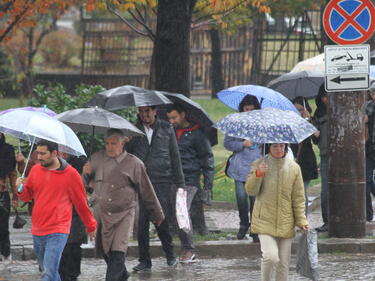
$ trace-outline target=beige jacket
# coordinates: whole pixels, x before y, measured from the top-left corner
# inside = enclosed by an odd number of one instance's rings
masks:
[[[293,160],[285,158],[278,159],[268,155],[264,158],[254,161],[246,182],[245,187],[249,195],[256,196],[255,204],[252,216],[251,231],[260,234],[267,234],[275,237],[290,238],[295,236],[294,228],[296,226],[301,227],[308,224],[305,214],[305,201],[303,180],[299,165]],[[258,165],[265,159],[269,169],[262,177],[256,177],[256,171]]]

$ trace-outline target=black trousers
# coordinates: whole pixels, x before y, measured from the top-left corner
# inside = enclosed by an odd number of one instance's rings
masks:
[[[373,179],[373,172],[375,168],[375,161],[373,158],[369,157],[366,156],[366,217],[369,222],[373,219],[373,212],[372,203],[371,192],[375,197],[375,189]]]
[[[60,276],[62,281],[75,281],[81,273],[81,253],[82,255],[81,243],[70,243],[65,246],[60,262],[59,270]]]
[[[1,196],[4,204],[4,205],[0,210],[0,252],[3,256],[8,257],[10,254],[10,249],[9,228],[10,206],[10,199],[9,192],[5,191],[7,192],[0,192],[0,198]]]
[[[105,281],[125,281],[128,279],[129,275],[125,266],[125,254],[124,252],[116,251],[110,251],[108,254],[103,256],[105,261],[107,265],[106,277]]]
[[[173,219],[172,213],[174,209],[172,197],[174,193],[171,188],[171,184],[154,184],[154,188],[162,208],[165,215],[165,219],[160,226],[155,226],[159,238],[162,244],[163,249],[166,254],[167,259],[174,258],[175,256],[173,243],[172,236],[170,232],[169,226]],[[149,232],[150,220],[151,218],[149,213],[144,206],[140,200],[139,209],[139,216],[138,237],[139,261],[148,263],[151,267],[151,259],[149,251],[149,245],[150,247],[149,238]]]

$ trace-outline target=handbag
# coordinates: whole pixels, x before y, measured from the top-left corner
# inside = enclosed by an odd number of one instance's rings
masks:
[[[20,216],[19,215],[17,209],[14,209],[15,211],[16,216],[13,224],[13,228],[18,229],[24,228],[22,227],[28,222]]]

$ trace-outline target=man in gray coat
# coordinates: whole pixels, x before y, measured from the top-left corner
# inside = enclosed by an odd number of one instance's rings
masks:
[[[94,207],[94,212],[98,225],[96,244],[96,251],[103,256],[107,264],[106,281],[124,281],[128,279],[129,275],[124,264],[125,260],[125,254],[127,250],[129,236],[134,222],[135,212],[139,196],[150,215],[151,219],[156,225],[160,225],[164,219],[164,215],[151,183],[148,177],[143,163],[136,157],[123,150],[125,138],[121,130],[109,129],[105,139],[105,151],[98,152],[92,155],[89,163],[84,166],[84,180],[87,186],[90,182],[90,177],[94,181],[94,191],[92,195],[92,200]]]
[[[176,264],[176,260],[172,238],[169,227],[176,216],[172,213],[175,209],[174,205],[176,194],[173,185],[178,188],[185,187],[184,177],[183,175],[180,156],[173,127],[167,122],[156,117],[156,108],[153,106],[138,107],[139,119],[136,126],[145,133],[145,136],[139,137],[133,137],[126,145],[126,149],[141,159],[145,164],[148,176],[149,176],[161,205],[166,218],[160,226],[156,226],[156,229],[166,255],[168,265],[172,266]],[[140,263],[132,269],[136,271],[150,270],[152,265],[149,250],[149,230],[150,214],[145,208],[143,200],[140,200],[139,209],[138,239],[139,257]]]

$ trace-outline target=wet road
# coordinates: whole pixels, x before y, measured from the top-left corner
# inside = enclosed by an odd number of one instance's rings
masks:
[[[260,260],[257,256],[253,258],[235,259],[203,259],[194,264],[186,265],[180,264],[173,268],[168,267],[163,258],[154,259],[152,272],[139,274],[133,273],[128,281],[144,280],[157,281],[233,281],[252,280],[256,281],[260,280]],[[375,272],[373,269],[373,263],[374,256],[370,254],[325,254],[320,256],[320,280],[339,281],[344,281],[375,280]],[[6,268],[0,262],[0,280],[15,281],[35,281],[39,280],[36,261],[14,261],[11,265]],[[106,266],[102,260],[92,259],[84,259],[82,263],[82,274],[79,279],[81,281],[100,281],[104,280]],[[301,277],[295,273],[295,261],[292,257],[289,281],[307,281],[308,279]],[[137,260],[131,260],[126,262],[129,269],[137,264]]]

